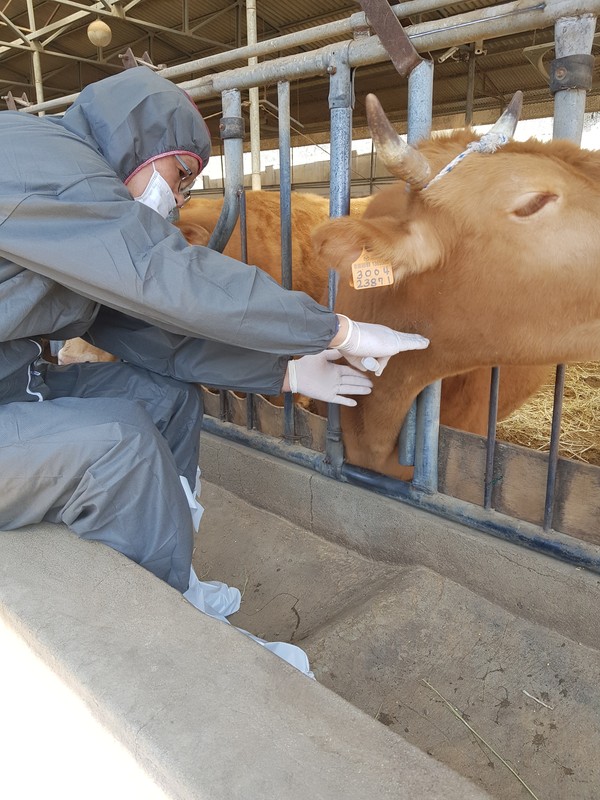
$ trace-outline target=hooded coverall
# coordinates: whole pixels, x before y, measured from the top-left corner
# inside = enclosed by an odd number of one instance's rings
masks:
[[[123,181],[145,162],[160,154],[186,151],[206,164],[211,146],[206,126],[194,104],[179,88],[142,65],[88,86],[62,117],[37,117],[21,112],[0,112],[0,151],[3,155],[0,199],[0,529],[13,529],[45,520],[65,523],[81,538],[100,541],[128,556],[182,592],[188,588],[194,531],[180,475],[194,485],[202,410],[197,383],[258,393],[280,393],[289,356],[324,351],[337,331],[336,316],[303,293],[286,291],[263,272],[202,247],[190,247],[180,232],[153,210],[133,200]],[[85,335],[92,343],[124,359],[118,363],[59,366],[42,361],[40,338],[63,339]]]

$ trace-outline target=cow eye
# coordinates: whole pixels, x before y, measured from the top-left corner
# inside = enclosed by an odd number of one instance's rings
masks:
[[[558,200],[558,195],[551,193],[535,193],[527,195],[524,203],[513,210],[514,215],[521,218],[533,216],[549,203]]]

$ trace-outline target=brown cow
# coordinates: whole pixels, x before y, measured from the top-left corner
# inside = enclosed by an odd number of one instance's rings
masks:
[[[440,179],[425,185],[476,137],[469,130],[422,142],[416,151],[403,143],[386,120],[375,97],[369,95],[368,106],[372,133],[393,174],[412,184],[408,193],[404,181],[381,191],[361,220],[345,218],[326,222],[314,235],[315,247],[323,264],[335,266],[340,274],[337,309],[355,319],[373,321],[427,336],[432,342],[427,350],[404,352],[392,359],[372,392],[355,408],[341,408],[347,460],[402,478],[407,474],[397,463],[397,438],[403,419],[415,395],[430,382],[450,376],[462,383],[488,383],[488,367],[497,364],[514,365],[503,369],[522,378],[523,399],[538,383],[544,366],[600,358],[600,233],[600,154],[583,150],[568,142],[510,142],[493,154],[471,153]],[[358,290],[350,285],[351,265],[364,248],[376,262],[391,265],[394,285]],[[476,412],[470,429],[481,432],[485,417]]]
[[[321,301],[325,299],[327,275],[317,262],[311,241],[311,234],[318,225],[329,219],[329,200],[314,194],[293,192],[292,197],[292,255],[294,286]],[[280,196],[278,192],[250,192],[246,194],[248,225],[248,261],[259,266],[280,281],[281,263],[279,227],[280,223]],[[473,432],[482,432],[486,421],[491,371],[484,369],[446,379],[443,383],[441,421],[445,425]],[[499,400],[499,418],[503,418],[525,401],[547,377],[548,367],[504,367]],[[182,210],[178,225],[191,244],[206,245],[221,212],[222,198],[194,197]],[[402,183],[372,197],[351,199],[351,216],[377,217],[387,213],[390,194],[399,217],[407,211],[407,193]],[[67,341],[59,356],[60,363],[65,364],[83,361],[113,361],[114,357],[80,339]],[[241,257],[240,231],[238,223],[224,252],[237,260]],[[346,308],[343,291],[338,298],[337,311],[352,313],[352,305]],[[365,319],[378,320],[378,309],[373,307]],[[368,292],[379,303],[381,294]],[[447,158],[447,143],[442,151]]]

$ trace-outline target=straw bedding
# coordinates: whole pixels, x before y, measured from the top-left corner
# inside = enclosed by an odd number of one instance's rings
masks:
[[[568,366],[566,371],[560,444],[560,456],[600,466],[600,362],[587,362]],[[545,385],[520,408],[498,424],[497,435],[499,439],[545,452],[549,450],[554,390],[553,381]]]

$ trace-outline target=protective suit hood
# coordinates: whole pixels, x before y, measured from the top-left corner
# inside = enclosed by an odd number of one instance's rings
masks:
[[[174,152],[186,152],[196,157],[202,170],[207,163],[210,153],[210,138],[206,124],[193,102],[182,90],[147,67],[141,66],[128,69],[118,74],[86,86],[58,123],[92,146],[103,156],[123,182],[143,164],[163,154]]]

